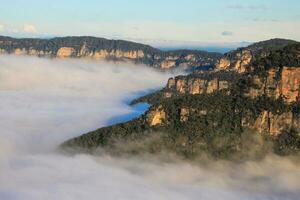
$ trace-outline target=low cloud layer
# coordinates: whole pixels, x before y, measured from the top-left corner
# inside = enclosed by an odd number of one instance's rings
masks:
[[[164,162],[159,158],[144,158],[118,159],[107,156],[95,157],[87,155],[65,156],[56,151],[57,145],[67,139],[81,134],[107,124],[115,117],[133,112],[132,108],[126,105],[126,101],[143,91],[163,86],[170,75],[141,66],[123,65],[117,65],[87,60],[54,60],[28,57],[0,56],[0,169],[0,199],[11,200],[22,200],[57,199],[62,200],[103,199],[107,200],[114,199],[130,200],[195,199],[215,200],[222,199],[298,199],[300,194],[300,173],[299,162],[291,159],[271,156],[260,162],[251,162],[236,164],[218,161],[199,164],[180,161]]]

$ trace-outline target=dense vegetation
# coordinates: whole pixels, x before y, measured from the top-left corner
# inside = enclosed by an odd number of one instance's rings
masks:
[[[290,153],[290,147],[295,149],[300,148],[299,143],[299,136],[293,134],[297,141],[293,147],[289,145],[290,132],[288,130],[278,138],[273,138],[266,135],[259,135],[252,133],[255,131],[243,127],[242,123],[249,122],[253,122],[263,110],[268,110],[272,112],[281,113],[291,109],[294,106],[288,106],[284,104],[282,100],[275,100],[265,97],[251,99],[239,96],[231,96],[219,93],[208,95],[185,95],[178,97],[165,100],[161,102],[167,114],[166,120],[163,126],[150,127],[145,122],[145,116],[133,121],[100,129],[67,142],[63,146],[73,146],[91,150],[101,147],[109,151],[116,153],[157,153],[163,151],[170,151],[186,158],[196,158],[203,154],[207,154],[215,158],[237,159],[248,158],[258,158],[270,151],[280,154]],[[180,108],[193,108],[186,122],[181,122]],[[271,146],[272,143],[281,145],[275,145],[275,150]]]
[[[260,59],[254,62],[253,65],[256,66],[255,70],[265,71],[271,68],[281,68],[285,66],[296,67],[300,67],[300,45],[298,42],[297,44],[293,44],[285,47],[282,49],[276,51],[272,51],[268,56]]]
[[[272,39],[260,42],[255,43],[248,46],[247,47],[239,48],[236,50],[227,53],[224,55],[230,59],[234,58],[238,53],[243,51],[244,50],[249,50],[254,58],[254,60],[258,60],[261,58],[266,56],[271,52],[279,50],[285,47],[293,44],[297,44],[298,42],[296,41],[284,39],[274,38],[276,39]]]
[[[289,45],[295,44],[298,43],[297,41],[284,39],[276,38],[275,39],[271,39],[266,41],[258,42],[248,46],[248,47],[251,51],[256,52],[262,51],[268,53],[266,52],[270,52],[278,50],[283,48]]]

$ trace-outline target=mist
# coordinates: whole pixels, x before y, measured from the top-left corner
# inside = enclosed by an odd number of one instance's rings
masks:
[[[173,74],[162,72],[143,66],[128,64],[117,64],[90,60],[70,59],[51,59],[17,56],[0,56],[0,200],[37,200],[41,199],[78,200],[86,199],[121,200],[157,200],[172,199],[176,200],[193,199],[217,200],[222,199],[234,200],[239,199],[299,199],[300,193],[300,169],[299,161],[294,158],[285,158],[271,155],[260,161],[250,161],[242,163],[233,163],[222,161],[210,161],[202,164],[189,162],[176,159],[163,159],[171,155],[162,155],[155,158],[142,157],[122,158],[115,158],[108,155],[94,156],[83,154],[79,154],[72,156],[61,154],[57,149],[58,145],[68,139],[107,125],[117,122],[118,117],[126,115],[133,117],[139,113],[135,108],[128,106],[128,102],[145,92],[163,87]]]

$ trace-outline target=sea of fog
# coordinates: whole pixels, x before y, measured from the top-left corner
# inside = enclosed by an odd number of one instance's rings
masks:
[[[127,105],[130,100],[147,91],[163,87],[171,74],[159,72],[143,66],[135,66],[127,64],[118,65],[110,63],[74,59],[59,60],[28,57],[0,56],[0,200],[7,200],[112,200],[202,200],[222,200],[259,199],[263,200],[300,199],[300,169],[299,162],[289,158],[282,158],[271,155],[259,162],[231,163],[223,161],[212,161],[203,165],[199,163],[191,163],[178,160],[164,161],[164,155],[157,158],[113,158],[108,155],[94,156],[81,154],[73,156],[64,155],[57,151],[57,146],[66,140],[103,126],[131,119],[144,111],[147,105],[141,105],[137,107],[131,107]]]

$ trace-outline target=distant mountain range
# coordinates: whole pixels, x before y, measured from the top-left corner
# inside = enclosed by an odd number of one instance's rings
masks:
[[[100,129],[83,135],[65,142],[62,146],[66,149],[74,149],[95,152],[98,148],[117,155],[170,152],[189,159],[196,159],[202,156],[210,156],[214,158],[231,159],[258,159],[271,152],[280,155],[297,155],[300,151],[300,43],[295,41],[279,39],[274,39],[261,42],[227,53],[218,60],[214,68],[209,71],[195,71],[189,75],[170,78],[165,88],[159,91],[136,100],[132,103],[147,102],[153,105],[145,114],[138,118],[128,122]]]
[[[68,57],[79,58],[89,58],[101,60],[124,62],[130,62],[138,64],[142,64],[161,69],[170,69],[178,67],[186,69],[193,67],[210,66],[215,64],[222,54],[203,51],[191,50],[181,50],[163,51],[148,45],[121,40],[110,40],[102,38],[90,37],[60,37],[49,39],[38,39],[28,38],[20,39],[2,36],[0,36],[0,53],[20,55],[33,55],[43,57],[55,57],[64,58]]]

